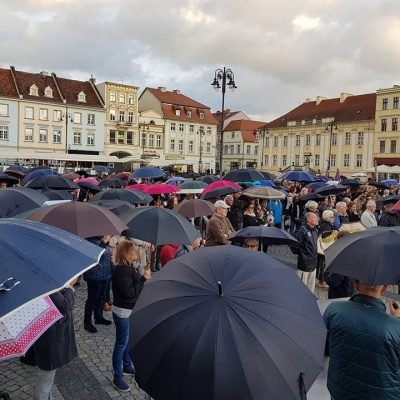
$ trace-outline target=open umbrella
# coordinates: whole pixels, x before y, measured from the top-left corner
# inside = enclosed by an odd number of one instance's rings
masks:
[[[19,183],[19,179],[13,176],[8,175],[7,173],[1,172],[0,173],[0,182],[6,182],[8,187],[12,186]]]
[[[176,176],[175,177],[169,178],[165,183],[174,185],[178,185],[186,181],[186,179],[182,177]]]
[[[315,190],[314,193],[319,195],[324,196],[332,195],[340,193],[346,190],[347,189],[346,186],[344,186],[340,184],[334,184],[330,185],[326,185],[320,188]]]
[[[144,184],[132,184],[134,185],[129,185],[124,188],[126,189],[139,190],[145,192],[147,192],[147,190],[150,185]]]
[[[24,167],[25,166],[15,165],[10,165],[5,172],[10,171],[16,171],[24,175],[28,172],[28,168]]]
[[[63,177],[67,179],[73,180],[80,179],[80,175],[74,172],[67,172],[69,173],[65,173],[61,175]]]
[[[114,199],[112,200],[99,200],[93,201],[93,197],[89,202],[90,202],[90,204],[105,208],[112,212],[114,214],[118,216],[130,210],[135,209],[135,206],[130,203],[130,202],[119,200]]]
[[[263,186],[254,186],[244,190],[242,193],[245,196],[252,198],[274,199],[285,199],[286,195],[281,191],[275,189],[271,187]]]
[[[206,175],[202,177],[200,177],[196,180],[199,181],[201,181],[207,184],[211,184],[212,183],[220,180],[221,179],[214,175]]]
[[[253,169],[237,169],[235,170],[229,171],[224,177],[223,179],[226,180],[236,182],[251,182],[265,179],[265,176],[259,172]]]
[[[261,186],[274,187],[275,187],[275,183],[269,180],[265,180],[265,179],[263,180],[256,181],[253,183],[257,184],[258,182]]]
[[[107,235],[118,235],[127,228],[120,218],[107,209],[87,203],[72,201],[57,204],[42,208],[27,217],[28,220],[40,222],[60,228],[83,238]]]
[[[241,191],[242,191],[242,188],[238,189],[234,187],[230,186],[221,186],[223,187],[218,187],[212,190],[205,193],[202,194],[200,199],[207,200],[223,196]]]
[[[54,170],[50,168],[42,168],[40,169],[35,169],[27,173],[21,181],[21,185],[23,186],[24,185],[35,178],[50,175],[60,175],[59,173]]]
[[[342,238],[331,245],[324,252],[327,266],[326,271],[332,273],[337,273],[354,278],[371,285],[394,284],[399,284],[400,280],[400,269],[397,260],[400,260],[400,227],[372,227],[363,231],[353,233]]]
[[[309,193],[305,195],[297,197],[295,201],[294,200],[294,204],[298,205],[307,203],[307,202],[312,200],[317,202],[321,201],[326,197],[315,193]]]
[[[32,189],[26,188],[16,187],[18,188],[9,188],[0,190],[0,218],[11,217],[21,213],[38,207],[42,205],[48,198],[42,194]]]
[[[339,183],[344,186],[348,186],[353,187],[361,186],[362,184],[359,180],[355,179],[344,179],[339,182]]]
[[[80,178],[77,180],[75,180],[75,184],[76,182],[79,186],[82,183],[90,183],[94,185],[98,186],[100,182],[95,178],[93,177],[83,177],[85,178]]]
[[[178,204],[173,210],[174,211],[187,218],[193,218],[205,216],[209,216],[214,214],[214,205],[210,202],[205,200],[199,199],[192,199],[188,200],[185,200]]]
[[[141,167],[133,172],[129,177],[129,179],[141,179],[154,178],[161,177],[165,175],[164,171],[163,171],[158,168],[154,167]]]
[[[116,178],[111,178],[109,179],[105,179],[100,182],[99,185],[100,188],[120,188],[124,187],[128,185],[128,183],[127,181]]]
[[[299,242],[293,236],[284,230],[278,228],[265,225],[260,226],[248,226],[238,231],[232,236],[228,239],[234,244],[242,245],[246,238],[258,238],[262,244],[269,246],[270,245],[293,245]]]
[[[48,175],[44,176],[38,177],[31,180],[23,186],[34,189],[40,189],[45,187],[50,189],[63,190],[70,190],[79,189],[79,187],[76,183],[69,179],[65,178],[61,176],[53,175]]]
[[[5,218],[0,220],[0,283],[9,278],[13,278],[21,283],[9,291],[1,292],[0,318],[5,317],[31,301],[57,291],[85,271],[96,265],[103,251],[100,247],[69,233],[54,227],[31,221]]]
[[[312,182],[305,185],[308,189],[315,191],[315,190],[323,187],[328,185],[324,182]]]
[[[128,225],[129,229],[123,232],[122,235],[138,239],[157,245],[173,243],[176,244],[192,244],[200,235],[196,228],[183,216],[170,210],[157,207],[139,207],[121,215],[120,218]]]
[[[207,183],[197,180],[195,181],[188,181],[184,182],[179,186],[180,192],[181,194],[185,194],[192,193],[197,194],[202,193],[203,189],[207,187]]]
[[[160,183],[160,184],[149,185],[149,186],[145,192],[151,195],[158,195],[170,193],[175,193],[180,191],[179,187],[178,187],[174,185],[164,183]]]
[[[279,181],[286,180],[302,182],[313,182],[317,180],[310,174],[306,172],[302,171],[290,171],[289,172],[282,174],[275,179]]]
[[[380,182],[386,184],[388,186],[395,186],[395,187],[399,186],[399,182],[395,179],[383,179],[385,180],[381,180]]]
[[[74,198],[73,194],[71,192],[64,190],[52,190],[48,188],[45,187],[39,192],[48,198],[50,200],[73,200]]]
[[[83,181],[81,180],[76,182],[80,188],[83,188],[95,193],[101,192],[102,190],[102,188],[98,186],[98,183],[96,184],[89,181]]]
[[[277,177],[273,174],[265,171],[260,171],[260,172],[264,177],[264,179],[269,180],[273,180]]]
[[[106,173],[110,172],[110,169],[106,166],[96,165],[98,166],[93,167],[92,169],[98,173]]]
[[[145,204],[149,202],[148,195],[138,190],[114,189],[106,189],[95,194],[89,201],[90,204],[92,201],[107,200],[111,200],[115,199],[131,203],[141,204]]]
[[[212,183],[208,185],[207,186],[203,191],[202,193],[203,195],[209,192],[219,188],[226,187],[233,188],[238,190],[242,190],[242,187],[236,183],[231,181],[221,180]]]
[[[324,353],[326,330],[314,296],[298,278],[295,272],[275,259],[260,252],[254,252],[234,246],[219,246],[196,250],[169,262],[154,278],[146,284],[136,304],[131,318],[130,353],[136,369],[136,380],[145,391],[157,400],[251,399],[274,400],[278,399],[295,400],[305,399],[306,393],[322,369]]]

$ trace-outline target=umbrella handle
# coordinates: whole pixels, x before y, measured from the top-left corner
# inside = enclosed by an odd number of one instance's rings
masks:
[[[218,281],[218,295],[219,297],[223,297],[222,286],[221,281]]]
[[[307,393],[304,381],[304,373],[301,372],[299,376],[300,394],[300,396],[301,400],[307,400]]]

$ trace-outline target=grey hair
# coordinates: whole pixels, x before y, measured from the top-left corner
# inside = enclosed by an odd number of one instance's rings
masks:
[[[318,208],[318,203],[312,200],[308,201],[305,205],[305,208],[308,209],[312,207],[317,208]]]
[[[232,200],[235,198],[231,195],[226,195],[224,199],[224,201],[228,200]]]
[[[369,200],[366,205],[367,208],[371,206],[376,206],[376,202],[373,200]]]
[[[324,212],[323,210],[322,216],[322,220],[328,220],[329,218],[334,216],[334,214],[332,210],[325,210]]]

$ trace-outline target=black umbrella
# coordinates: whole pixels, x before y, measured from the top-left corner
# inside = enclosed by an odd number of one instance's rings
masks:
[[[232,187],[220,187],[215,189],[214,189],[202,195],[201,194],[201,199],[206,200],[231,194],[241,191],[241,189],[239,189]]]
[[[138,239],[157,245],[173,243],[176,244],[192,244],[200,235],[196,228],[183,216],[170,210],[157,207],[139,207],[120,215],[121,220],[128,225],[129,229],[123,232],[122,235]]]
[[[116,178],[111,178],[109,179],[105,179],[100,182],[98,186],[101,188],[120,188],[124,187],[128,185],[128,183],[127,181]]]
[[[208,184],[210,184],[219,180],[221,179],[214,175],[206,175],[197,179],[200,181],[204,182]]]
[[[399,201],[400,199],[400,195],[390,195],[381,199],[381,202],[385,204],[388,203],[394,202],[395,203]]]
[[[340,184],[334,184],[330,185],[327,185],[315,190],[314,193],[314,194],[318,194],[324,196],[332,195],[340,193],[346,190],[347,189],[346,186],[344,186]]]
[[[263,175],[259,172],[253,169],[238,169],[230,171],[224,176],[224,178],[222,179],[235,182],[252,182],[265,179],[265,176]]]
[[[149,202],[149,199],[147,194],[143,192],[138,190],[116,189],[108,189],[99,192],[94,195],[90,201],[105,200],[112,200],[114,199],[128,202],[130,203],[145,204]]]
[[[324,199],[327,196],[323,196],[315,193],[308,193],[308,194],[301,196],[297,197],[297,198],[294,203],[294,204],[298,205],[307,203],[309,201],[314,201],[318,202]]]
[[[370,181],[369,180],[368,185],[376,186],[374,187],[381,188],[388,188],[388,184],[387,186],[384,182],[374,181]]]
[[[24,185],[24,186],[29,188],[36,189],[46,188],[60,190],[70,190],[79,189],[79,186],[74,182],[61,176],[55,175],[45,175],[47,176],[42,176],[35,178]]]
[[[305,399],[305,394],[319,374],[322,368],[326,330],[314,296],[298,278],[294,271],[268,255],[233,246],[220,246],[196,250],[169,262],[155,277],[145,285],[131,317],[130,354],[136,369],[136,380],[145,391],[157,400],[252,399],[298,399]]]
[[[339,183],[344,186],[355,186],[353,187],[361,186],[362,184],[359,180],[355,179],[344,179],[339,182]]]
[[[106,208],[114,214],[118,216],[131,210],[135,208],[136,207],[129,202],[120,200],[113,199],[115,200],[101,200],[93,201],[92,198],[89,202],[90,204]]]
[[[16,188],[9,188],[0,190],[0,218],[10,217],[14,217],[14,216],[24,212],[38,207],[48,200],[48,198],[37,191],[27,188],[20,187]]]
[[[73,194],[71,192],[64,190],[52,190],[48,188],[44,188],[39,192],[48,198],[50,200],[73,200],[74,198]]]
[[[19,183],[19,179],[13,176],[11,176],[3,172],[0,172],[0,182],[6,182],[8,187]]]
[[[95,184],[91,183],[87,181],[83,181],[85,182],[77,182],[78,186],[81,188],[83,188],[95,193],[101,192],[102,190],[102,188]]]
[[[372,227],[363,231],[353,233],[342,238],[334,243],[324,251],[327,267],[326,271],[332,273],[337,273],[354,278],[371,285],[396,284],[400,283],[400,270],[398,262],[400,258],[400,227]]]
[[[295,238],[284,230],[278,228],[265,225],[261,226],[249,226],[237,231],[234,235],[229,238],[233,244],[241,245],[246,238],[257,238],[265,245],[293,245],[299,242]]]
[[[264,179],[269,180],[274,180],[276,176],[273,174],[268,172],[262,171],[259,172],[264,176]]]

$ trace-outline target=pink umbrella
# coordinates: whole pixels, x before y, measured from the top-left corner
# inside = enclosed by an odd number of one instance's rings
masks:
[[[131,185],[125,186],[125,189],[142,190],[140,191],[147,192],[147,190],[150,186],[151,185],[143,184],[135,184]]]
[[[80,183],[87,182],[85,183],[90,183],[95,185],[99,185],[99,181],[97,179],[93,178],[83,178],[73,181],[78,184]]]
[[[180,190],[177,186],[169,184],[161,183],[162,184],[157,184],[149,186],[146,191],[148,194],[155,195],[156,195],[179,192]]]
[[[221,187],[229,187],[241,190],[242,188],[241,186],[236,183],[231,181],[221,180],[219,181],[217,181],[210,184],[203,190],[202,195],[206,194],[206,193]]]

